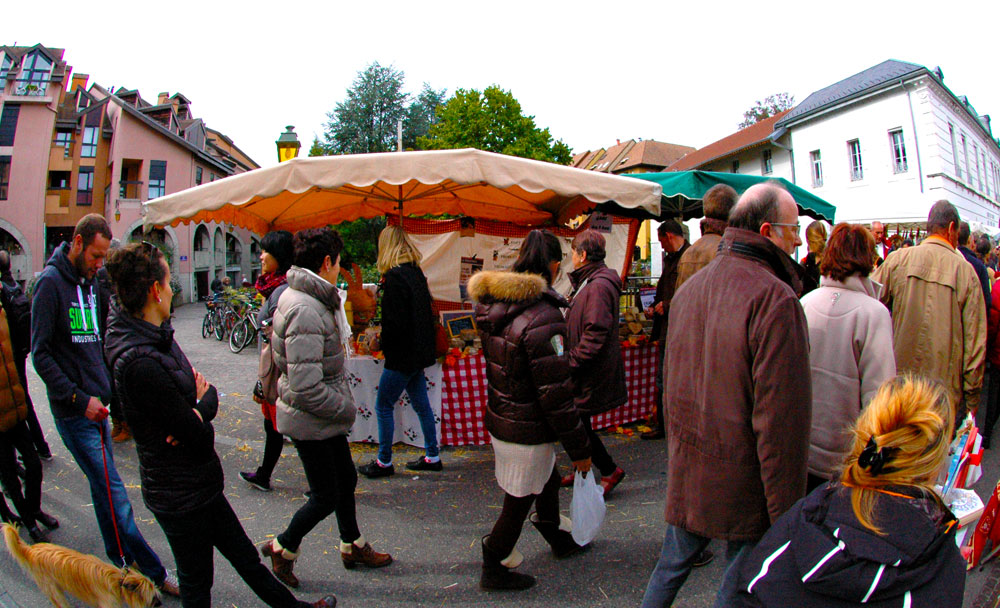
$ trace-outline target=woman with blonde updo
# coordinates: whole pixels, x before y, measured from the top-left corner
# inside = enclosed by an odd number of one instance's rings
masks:
[[[816,607],[864,604],[871,606],[962,606],[965,581],[965,563],[954,540],[958,522],[932,488],[947,455],[953,432],[954,406],[942,384],[906,375],[886,382],[858,419],[853,430],[853,443],[839,480],[822,485],[780,517],[753,550],[740,573],[740,605],[750,607],[805,606]]]

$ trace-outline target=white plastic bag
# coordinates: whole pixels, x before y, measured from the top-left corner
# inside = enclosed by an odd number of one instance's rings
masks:
[[[597,484],[595,472],[591,470],[586,476],[578,471],[575,474],[571,507],[572,530],[571,534],[575,542],[582,546],[589,544],[596,536],[605,518],[606,508],[603,495],[603,487]]]

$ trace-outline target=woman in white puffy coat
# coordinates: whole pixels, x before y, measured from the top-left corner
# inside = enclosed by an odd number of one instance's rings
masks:
[[[891,320],[888,309],[878,300],[880,286],[868,277],[874,266],[874,237],[865,227],[856,224],[840,223],[834,228],[820,263],[820,288],[804,296],[801,301],[807,320],[810,338],[810,358],[813,402],[808,473],[808,491],[831,479],[849,449],[851,439],[850,430],[861,411],[875,394],[881,384],[896,375]]]

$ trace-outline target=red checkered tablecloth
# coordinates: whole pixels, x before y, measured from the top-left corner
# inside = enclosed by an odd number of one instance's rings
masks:
[[[478,354],[458,360],[454,366],[444,367],[441,416],[441,445],[481,445],[489,443],[489,436],[484,427],[484,416],[487,400],[487,386],[485,360],[483,356]]]
[[[487,398],[485,359],[481,354],[457,360],[455,365],[444,369],[442,399],[441,444],[446,445],[481,445],[489,443],[489,436],[484,427],[483,421]],[[626,380],[630,397],[626,404],[592,419],[593,428],[597,429],[629,423],[644,418],[649,412],[655,399],[656,353],[655,345],[648,344],[623,350]]]
[[[629,423],[645,418],[650,412],[655,400],[656,386],[655,388],[657,357],[656,344],[646,344],[634,347],[622,349],[626,380],[629,396],[628,400],[624,405],[594,417],[591,419],[593,429],[600,429]]]

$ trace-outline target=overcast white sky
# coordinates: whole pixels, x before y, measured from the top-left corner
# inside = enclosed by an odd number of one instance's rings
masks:
[[[262,166],[277,164],[274,142],[287,124],[295,125],[305,151],[358,72],[374,60],[404,71],[407,91],[415,94],[425,81],[436,89],[483,88],[494,83],[512,92],[529,116],[577,151],[613,145],[616,139],[643,138],[700,147],[735,131],[745,109],[770,93],[789,91],[799,102],[814,91],[890,58],[943,69],[946,83],[956,95],[967,95],[980,114],[992,114],[1000,135],[1000,77],[996,33],[1000,20],[1000,2],[995,0],[793,3],[751,1],[637,2],[474,2],[189,2],[147,3],[107,1],[90,6],[60,1],[6,3],[0,43],[65,48],[67,63],[103,86],[136,88],[152,103],[160,91],[181,92],[191,100],[193,114],[225,133]]]

